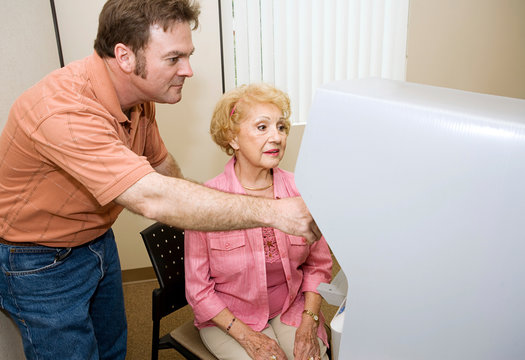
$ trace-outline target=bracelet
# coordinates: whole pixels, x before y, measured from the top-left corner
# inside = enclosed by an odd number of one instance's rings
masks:
[[[229,325],[227,326],[226,330],[228,333],[231,328],[236,319],[235,316],[231,321]]]
[[[315,314],[311,311],[307,309],[306,308],[303,312],[303,314],[307,314],[308,316],[312,317],[313,320],[318,324],[319,324],[319,318],[317,314]]]

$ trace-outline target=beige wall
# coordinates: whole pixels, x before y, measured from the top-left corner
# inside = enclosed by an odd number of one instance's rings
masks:
[[[510,97],[525,98],[525,0],[410,0],[409,24],[407,43],[407,81]]]
[[[59,67],[59,63],[49,1],[21,0],[14,1],[10,0],[0,0],[1,11],[0,16],[0,29],[2,36],[0,43],[0,77],[2,81],[0,88],[0,132],[6,121],[11,105],[18,95],[36,82],[45,74]]]

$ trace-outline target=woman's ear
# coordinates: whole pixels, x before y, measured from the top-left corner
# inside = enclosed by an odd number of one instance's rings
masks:
[[[236,137],[231,140],[230,140],[229,144],[236,152],[239,148],[239,146],[237,140],[237,135]]]
[[[135,56],[131,49],[122,43],[115,44],[114,52],[116,61],[118,65],[122,70],[124,72],[129,74],[129,73],[133,72],[135,65]]]

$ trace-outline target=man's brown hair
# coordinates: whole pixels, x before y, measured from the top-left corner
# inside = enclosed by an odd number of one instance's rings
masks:
[[[99,16],[99,24],[97,36],[94,43],[94,49],[100,57],[114,57],[114,48],[116,44],[121,43],[129,47],[135,53],[145,48],[148,43],[150,35],[150,26],[155,24],[161,26],[165,31],[176,22],[188,22],[194,31],[198,26],[198,17],[200,13],[200,6],[196,1],[188,0],[108,0],[104,6]]]

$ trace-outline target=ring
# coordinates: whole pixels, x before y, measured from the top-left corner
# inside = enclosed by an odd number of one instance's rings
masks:
[[[314,357],[312,356],[308,359],[310,360],[314,360]]]
[[[277,359],[276,355],[272,355],[270,358],[270,359],[275,360]]]

